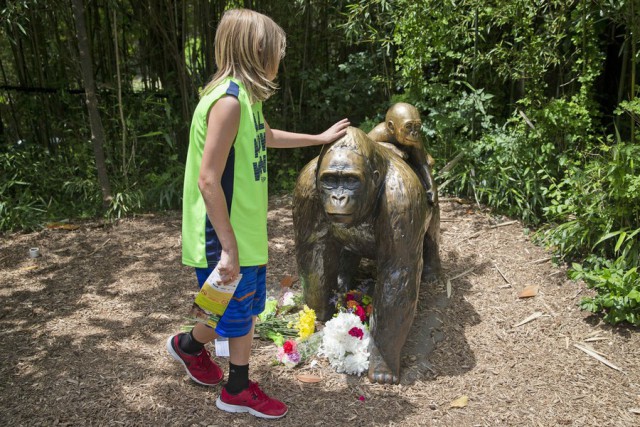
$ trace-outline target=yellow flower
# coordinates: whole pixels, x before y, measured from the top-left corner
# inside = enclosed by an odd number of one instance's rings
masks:
[[[299,335],[302,340],[306,339],[314,333],[315,329],[315,324],[316,316],[315,311],[311,309],[305,304],[303,308],[299,313],[299,319],[296,327],[299,331]]]

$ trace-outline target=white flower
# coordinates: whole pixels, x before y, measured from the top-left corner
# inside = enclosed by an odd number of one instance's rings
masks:
[[[368,369],[369,350],[370,334],[358,316],[352,313],[341,312],[334,318],[327,322],[324,329],[323,340],[319,353],[326,356],[331,364],[338,373],[344,372],[348,374],[355,374],[359,375]],[[363,332],[363,336],[359,337],[351,336],[348,332],[353,328],[360,328]]]
[[[280,300],[280,306],[294,306],[295,304],[294,297],[294,293],[290,291],[286,291]]]

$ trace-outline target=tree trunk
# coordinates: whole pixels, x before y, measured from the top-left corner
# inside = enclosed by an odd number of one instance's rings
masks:
[[[103,207],[107,207],[112,199],[110,183],[108,178],[105,161],[103,147],[105,143],[105,134],[98,108],[98,102],[96,94],[93,72],[93,65],[87,35],[84,16],[83,0],[72,0],[73,13],[75,22],[78,42],[79,55],[82,77],[84,83],[86,99],[92,136],[91,136],[95,159],[99,184],[101,188],[103,197]]]

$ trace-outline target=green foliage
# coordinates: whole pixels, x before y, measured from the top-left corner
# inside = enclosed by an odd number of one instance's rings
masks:
[[[306,96],[302,101],[302,108],[313,118],[313,122],[296,124],[302,127],[302,131],[312,133],[320,132],[337,120],[347,116],[355,126],[361,120],[367,121],[367,117],[376,112],[385,112],[388,105],[387,100],[383,94],[385,83],[383,76],[372,75],[376,61],[381,61],[381,54],[371,55],[363,51],[349,54],[346,61],[326,71],[319,67],[300,72],[300,78],[306,82],[305,89]],[[300,169],[312,158],[319,154],[318,146],[293,150],[269,150],[269,187],[271,192],[289,192],[293,190]],[[274,100],[269,100],[265,106],[270,107]],[[275,111],[264,111],[266,115]]]
[[[635,266],[630,268],[624,258],[620,257],[613,261],[593,258],[589,261],[593,264],[586,268],[574,262],[570,277],[575,280],[583,279],[590,288],[597,290],[597,295],[593,297],[586,297],[581,300],[580,305],[582,309],[595,313],[604,313],[604,320],[614,325],[625,321],[633,325],[640,326],[640,275]]]
[[[177,209],[181,208],[182,198],[183,177],[184,165],[177,160],[177,155],[173,155],[168,158],[167,168],[163,171],[155,172],[151,172],[145,176],[145,186],[146,190],[144,196],[145,206],[152,210]]]
[[[564,257],[574,259],[585,258],[590,252],[606,257],[618,257],[637,260],[640,253],[640,242],[637,236],[640,232],[640,169],[637,161],[640,157],[640,145],[620,142],[612,146],[601,144],[581,160],[566,161],[566,175],[556,183],[551,184],[546,191],[551,203],[544,209],[547,220],[560,224],[544,232],[544,240],[553,247]]]
[[[113,196],[105,213],[105,217],[112,220],[119,219],[127,216],[132,213],[139,211],[142,206],[142,192],[139,190],[126,190],[128,191],[118,192]]]
[[[78,146],[73,150],[59,150],[54,154],[37,146],[24,143],[25,147],[13,148],[0,152],[0,224],[0,231],[23,230],[33,230],[39,228],[43,222],[63,218],[96,215],[99,206],[94,176],[95,172],[91,166],[91,159],[89,151]]]

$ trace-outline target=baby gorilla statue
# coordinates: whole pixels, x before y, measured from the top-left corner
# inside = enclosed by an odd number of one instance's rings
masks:
[[[301,172],[294,192],[293,211],[297,264],[306,303],[315,310],[319,319],[325,321],[331,318],[335,310],[329,299],[337,292],[345,292],[355,287],[352,280],[362,258],[373,259],[377,265],[376,283],[372,295],[374,308],[370,321],[372,339],[369,371],[368,376],[373,383],[398,383],[400,376],[400,353],[412,324],[416,310],[423,260],[423,240],[433,212],[433,205],[429,203],[425,187],[417,175],[404,160],[373,141],[361,130],[350,127],[343,138],[323,148],[319,157],[311,161]],[[427,253],[426,258],[437,258],[439,263],[439,253]]]
[[[439,253],[439,226],[440,218],[437,189],[432,176],[432,168],[435,162],[431,156],[426,152],[421,136],[421,128],[422,122],[418,111],[413,105],[406,103],[396,103],[389,108],[385,117],[385,122],[379,124],[367,134],[371,139],[406,160],[407,162],[420,178],[427,192],[427,198],[433,206],[433,215],[424,242],[425,247],[424,254]],[[422,276],[423,280],[431,280],[437,278],[441,270],[440,260],[432,257],[429,260],[425,258]]]

